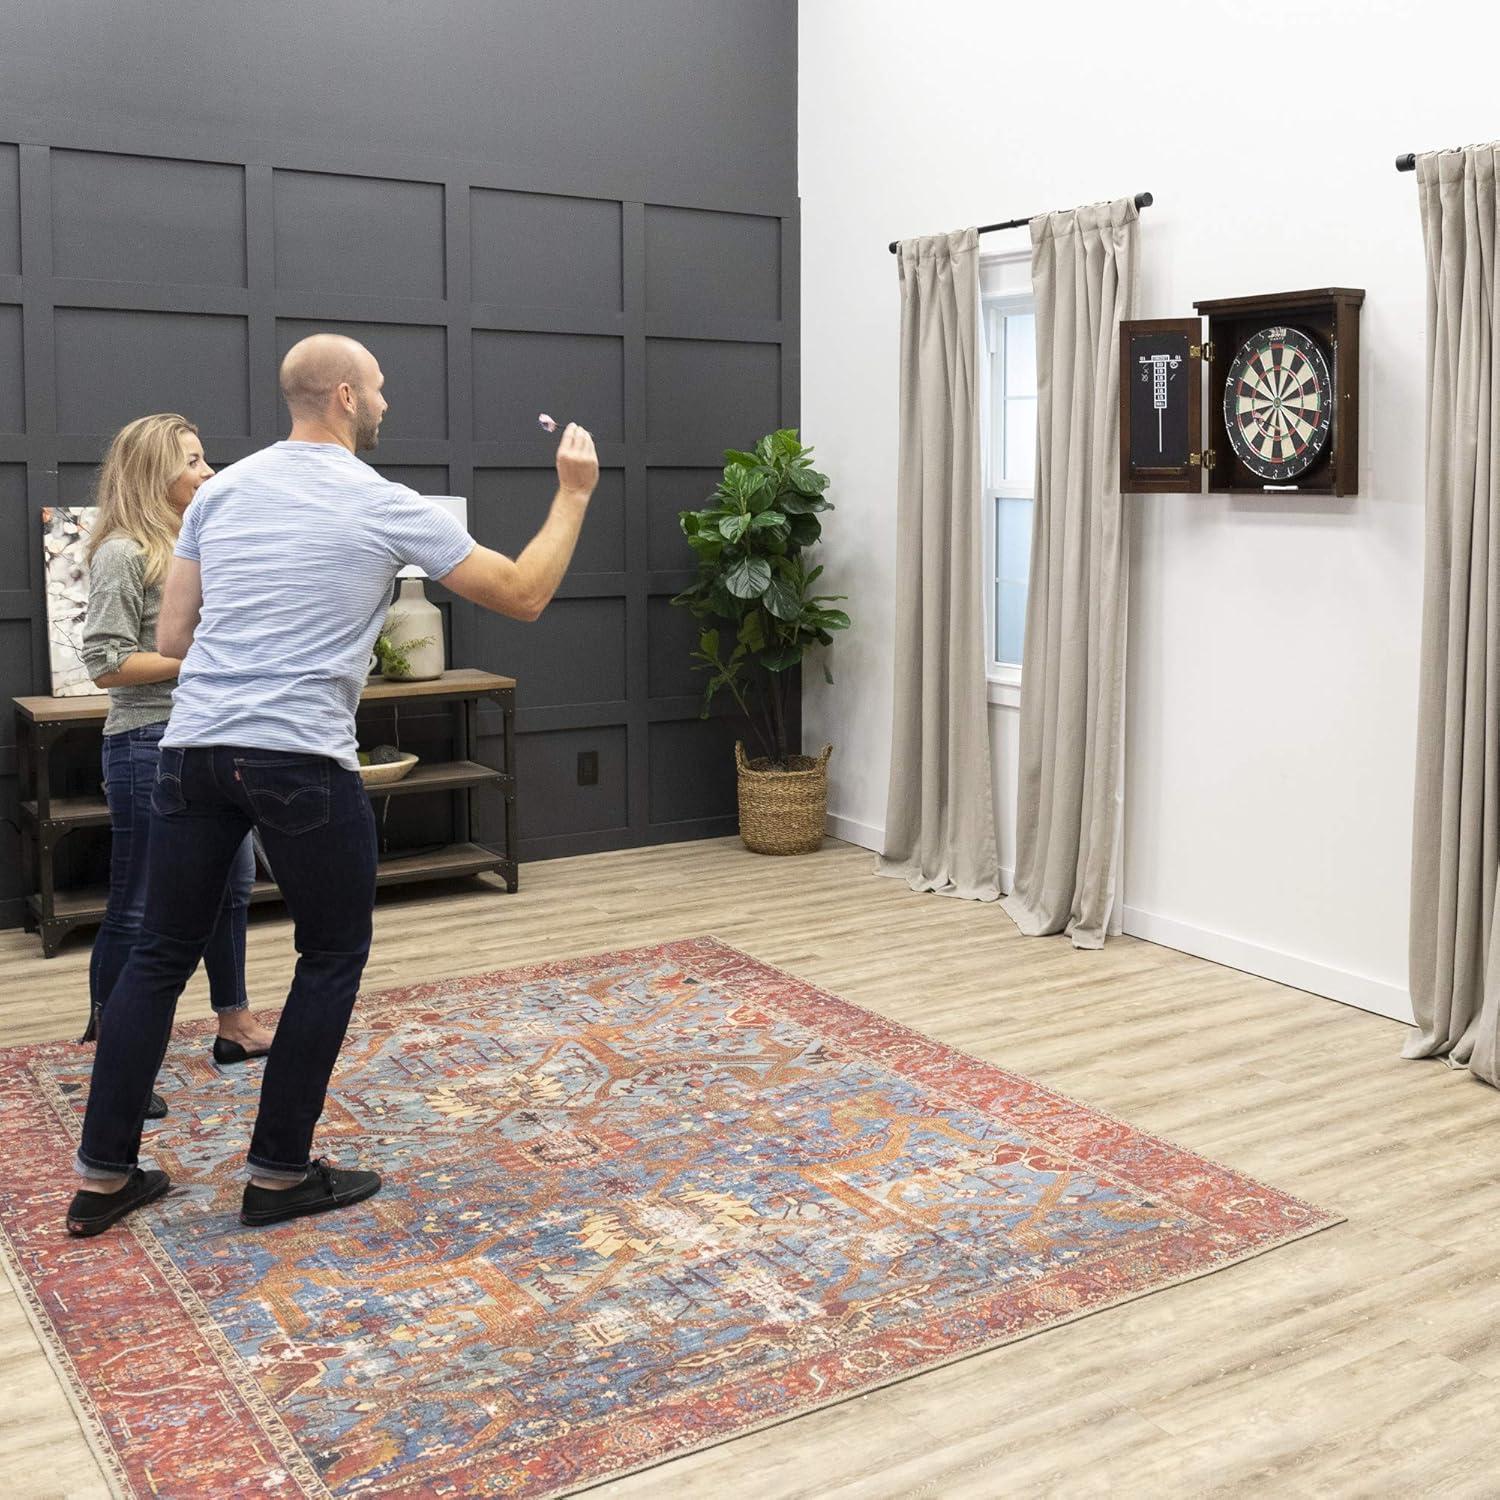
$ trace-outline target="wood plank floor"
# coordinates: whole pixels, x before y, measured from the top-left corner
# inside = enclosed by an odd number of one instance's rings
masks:
[[[1128,938],[1082,954],[1061,939],[1022,939],[999,909],[923,895],[873,876],[870,854],[831,841],[818,856],[762,859],[725,840],[529,865],[513,898],[474,882],[441,895],[398,894],[380,904],[366,988],[709,933],[857,1002],[1347,1216],[1349,1223],[1239,1266],[595,1490],[598,1497],[826,1497],[1169,1496],[1500,1496],[1489,1436],[1500,1409],[1500,1095],[1436,1064],[1399,1061],[1402,1027],[1353,1009]],[[14,1294],[0,1294],[0,1494],[94,1496],[108,1493]],[[87,939],[44,962],[35,937],[0,932],[0,1045],[76,1035],[85,1011]],[[253,1001],[277,1004],[291,973],[290,929],[281,914],[266,912],[251,921],[248,974]],[[208,1013],[201,977],[184,996],[184,1015]]]

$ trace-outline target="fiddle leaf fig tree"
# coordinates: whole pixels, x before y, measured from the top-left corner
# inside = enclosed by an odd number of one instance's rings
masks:
[[[801,445],[796,429],[783,429],[761,438],[753,453],[727,449],[722,479],[705,507],[680,513],[680,526],[698,561],[698,579],[671,602],[690,611],[702,625],[693,661],[707,675],[701,715],[706,718],[717,694],[727,690],[748,720],[771,766],[785,770],[796,747],[789,747],[786,728],[790,675],[812,648],[831,644],[833,633],[850,627],[847,613],[832,607],[846,596],[812,592],[824,568],[809,566],[804,552],[822,539],[821,514],[834,508],[825,496],[829,478],[811,467],[812,449]],[[824,679],[833,682],[825,662]]]

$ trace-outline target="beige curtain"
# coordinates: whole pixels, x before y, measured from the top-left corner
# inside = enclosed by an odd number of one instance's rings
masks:
[[[978,234],[973,228],[900,244],[901,320],[895,670],[892,757],[881,873],[905,880],[912,889],[990,901],[1000,895],[989,742],[981,571]]]
[[[1119,322],[1132,316],[1137,275],[1138,213],[1130,198],[1039,217],[1031,222],[1033,291],[1036,299],[1038,457],[1021,694],[1016,873],[1003,907],[1028,936],[1067,931],[1077,948],[1101,948],[1107,931],[1119,931],[1117,901],[1123,804],[1124,685],[1126,664],[1128,533],[1118,485]]]
[[[1496,146],[1420,156],[1417,167],[1428,276],[1428,372],[1425,555],[1409,957],[1411,997],[1418,1026],[1402,1051],[1405,1057],[1437,1056],[1500,1086],[1500,942],[1496,942],[1496,879],[1500,856],[1500,406],[1500,353],[1495,324],[1500,285],[1496,256],[1500,219],[1496,193]]]

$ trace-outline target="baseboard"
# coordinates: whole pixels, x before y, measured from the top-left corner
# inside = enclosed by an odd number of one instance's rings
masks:
[[[828,836],[880,853],[883,849],[884,837],[883,829],[855,821],[830,812],[826,817],[826,828]]]
[[[883,851],[884,837],[883,829],[830,813],[825,817],[828,836],[879,853]],[[1007,893],[1012,889],[1014,873],[1012,868],[1003,867],[999,870],[1002,893]]]
[[[1405,988],[1168,918],[1126,905],[1122,915],[1124,933],[1410,1025],[1414,1020],[1409,995]]]
[[[1127,905],[1122,913],[1123,931],[1128,935],[1262,977],[1407,1024],[1414,1020],[1408,992],[1405,988],[1151,913]],[[883,829],[829,812],[826,825],[829,836],[879,853],[884,845]],[[1013,889],[1014,870],[1001,869],[1002,891]]]

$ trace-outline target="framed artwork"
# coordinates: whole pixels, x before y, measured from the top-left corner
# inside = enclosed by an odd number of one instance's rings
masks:
[[[107,690],[94,686],[80,656],[88,603],[89,571],[85,553],[89,529],[96,515],[96,507],[50,506],[42,509],[45,583],[52,695],[57,696],[107,696]]]

